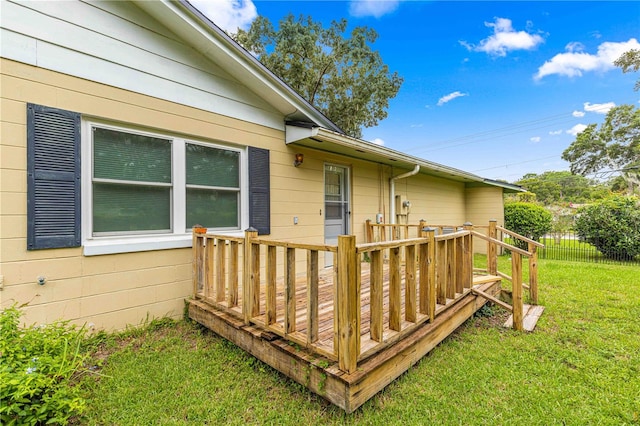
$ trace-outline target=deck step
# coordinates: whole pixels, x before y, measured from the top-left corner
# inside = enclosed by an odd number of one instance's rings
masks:
[[[536,305],[530,305],[524,304],[524,310],[523,327],[525,331],[533,331],[535,328],[538,320],[542,314],[545,308],[544,306]],[[502,325],[507,328],[513,328],[513,315],[510,315],[506,322]]]

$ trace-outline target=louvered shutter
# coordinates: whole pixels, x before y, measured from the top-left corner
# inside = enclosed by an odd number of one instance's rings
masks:
[[[259,235],[263,235],[270,234],[270,179],[269,150],[251,147],[250,146],[248,151],[249,173],[249,225],[257,230]]]
[[[27,207],[28,228],[27,233],[27,250],[69,247],[77,247],[81,245],[80,223],[80,114],[50,107],[28,104],[27,109],[27,178],[28,182]]]

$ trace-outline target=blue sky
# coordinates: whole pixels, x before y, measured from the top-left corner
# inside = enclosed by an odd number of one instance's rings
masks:
[[[602,122],[607,111],[614,105],[639,103],[640,93],[632,90],[638,74],[624,74],[611,63],[623,52],[632,48],[640,49],[640,2],[566,1],[562,2],[500,1],[304,1],[192,0],[193,4],[231,34],[239,27],[246,29],[257,15],[267,16],[274,24],[287,14],[308,15],[326,24],[336,19],[346,18],[351,26],[369,26],[380,35],[373,47],[379,51],[386,64],[405,79],[399,94],[390,101],[387,118],[373,128],[364,129],[363,138],[409,154],[491,178],[513,182],[525,174],[568,169],[569,165],[561,159],[561,154],[585,125]]]

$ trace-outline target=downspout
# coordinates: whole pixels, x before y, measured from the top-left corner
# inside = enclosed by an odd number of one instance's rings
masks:
[[[396,223],[395,198],[395,181],[413,176],[417,174],[420,169],[420,165],[416,165],[412,171],[390,178],[390,207],[391,225]]]

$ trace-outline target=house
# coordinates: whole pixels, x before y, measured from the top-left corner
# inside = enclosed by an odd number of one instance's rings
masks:
[[[349,137],[185,1],[121,2],[24,2],[1,0],[0,62],[0,167],[0,307],[26,303],[26,323],[45,323],[61,318],[107,330],[121,329],[153,317],[183,315],[184,300],[192,294],[192,225],[200,224],[215,232],[238,236],[251,226],[263,237],[305,243],[331,243],[344,233],[363,241],[366,219],[413,224],[423,218],[431,223],[487,223],[491,218],[503,223],[503,194],[519,188]],[[321,262],[326,266],[334,262],[329,256]]]

